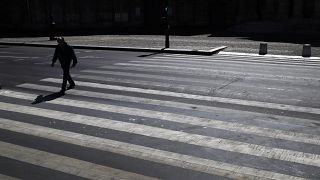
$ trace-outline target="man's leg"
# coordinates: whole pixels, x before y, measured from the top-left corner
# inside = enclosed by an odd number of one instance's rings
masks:
[[[67,68],[63,68],[63,80],[61,90],[62,91],[59,91],[64,93],[65,92],[68,79],[69,70]]]
[[[69,81],[70,87],[69,85],[68,89],[73,89],[75,87],[75,83],[72,78],[70,74],[69,68],[66,75],[66,76],[68,83]]]

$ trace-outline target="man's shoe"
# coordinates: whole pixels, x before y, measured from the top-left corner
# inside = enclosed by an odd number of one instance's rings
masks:
[[[75,87],[75,85],[70,85],[67,89],[68,90],[76,88]]]
[[[60,90],[59,93],[61,95],[65,95],[65,91],[64,90]]]

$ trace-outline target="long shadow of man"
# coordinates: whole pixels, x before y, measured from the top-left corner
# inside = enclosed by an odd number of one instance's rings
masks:
[[[44,102],[53,100],[58,98],[64,96],[64,93],[58,92],[54,93],[44,96],[42,95],[37,96],[37,98],[30,104],[38,104]]]

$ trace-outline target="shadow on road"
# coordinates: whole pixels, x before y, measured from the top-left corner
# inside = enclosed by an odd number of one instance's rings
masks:
[[[42,95],[37,96],[37,98],[30,104],[38,104],[44,102],[53,100],[61,97],[65,95],[64,94],[60,92],[55,92],[57,93],[53,93],[49,95],[44,96]]]
[[[137,56],[139,57],[148,57],[154,55],[161,54],[163,52],[156,52],[154,53],[142,55]]]

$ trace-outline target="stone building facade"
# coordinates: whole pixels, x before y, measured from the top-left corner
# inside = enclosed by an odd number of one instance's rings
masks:
[[[50,24],[54,22],[57,29],[66,32],[75,31],[104,32],[120,30],[126,31],[137,30],[152,32],[156,32],[160,30],[162,26],[161,17],[164,16],[165,0],[1,0],[0,13],[0,25],[1,31],[44,32],[50,28]],[[312,28],[316,30],[319,29],[320,19],[320,0],[168,0],[169,4],[168,12],[170,24],[173,29],[182,29],[186,31],[190,29],[204,29],[208,30],[221,29],[248,23],[254,23],[263,25],[263,23],[270,23],[286,24],[308,29]]]

